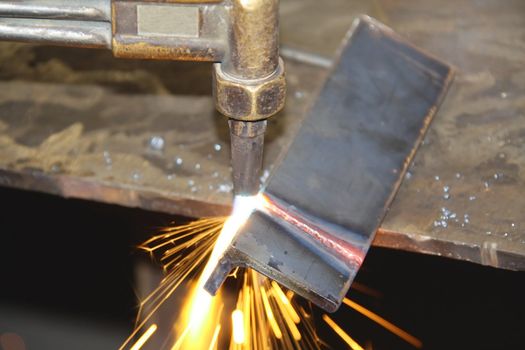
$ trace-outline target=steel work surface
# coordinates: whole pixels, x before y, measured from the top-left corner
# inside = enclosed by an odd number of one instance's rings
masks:
[[[9,186],[193,216],[203,216],[227,213],[231,197],[227,122],[214,111],[211,96],[211,67],[207,64],[115,60],[106,52],[0,43],[0,184]],[[525,269],[525,115],[525,3],[521,1],[411,1],[282,0],[282,40],[287,46],[331,57],[356,14],[366,13],[379,19],[418,46],[456,66],[457,76],[427,135],[375,241],[376,245],[446,256],[512,269]],[[326,74],[327,69],[287,60],[289,96],[285,112],[270,121],[265,166],[269,170],[282,149],[288,145],[290,138]]]

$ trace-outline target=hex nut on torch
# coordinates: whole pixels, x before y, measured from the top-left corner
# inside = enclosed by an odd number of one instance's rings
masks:
[[[256,121],[266,119],[278,113],[284,106],[286,95],[286,87],[284,62],[279,58],[279,65],[275,72],[266,78],[254,80],[241,79],[231,76],[224,72],[220,63],[214,64],[214,78],[213,91],[217,109],[224,115],[230,118],[243,121]]]

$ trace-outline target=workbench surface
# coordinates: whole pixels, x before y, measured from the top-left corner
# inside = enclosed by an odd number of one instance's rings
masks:
[[[282,0],[281,10],[282,40],[288,56],[307,52],[314,64],[291,58],[286,61],[289,89],[286,110],[270,120],[265,159],[266,177],[280,152],[284,149],[328,72],[326,65],[357,14],[365,13],[382,21],[415,44],[456,67],[456,78],[424,141],[376,238],[375,245],[446,256],[504,268],[525,270],[525,2],[518,0],[402,1]],[[0,43],[0,184],[13,187],[197,217],[226,214],[232,197],[229,162],[229,136],[225,120],[214,109],[211,93],[211,68],[209,64],[116,60],[109,52]]]

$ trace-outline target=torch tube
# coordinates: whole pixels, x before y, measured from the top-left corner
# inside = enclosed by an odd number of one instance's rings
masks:
[[[7,17],[45,19],[85,20],[90,21],[102,21],[111,22],[111,0],[19,0],[17,1],[4,1],[0,2],[0,17]]]
[[[0,40],[9,41],[31,42],[55,45],[80,47],[91,48],[111,48],[111,26],[110,22],[78,21],[39,19],[0,18]]]

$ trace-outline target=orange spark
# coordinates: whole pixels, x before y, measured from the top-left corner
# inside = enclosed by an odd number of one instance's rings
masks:
[[[299,316],[291,304],[289,299],[288,298],[284,293],[278,284],[274,281],[271,282],[274,291],[282,304],[285,306],[286,310],[292,319],[295,324],[299,324],[300,320]]]
[[[221,326],[219,323],[216,327],[216,328],[213,335],[212,340],[208,349],[209,350],[215,350],[217,347],[218,340],[221,327]]]
[[[323,319],[338,335],[349,345],[351,349],[356,350],[364,350],[364,348],[362,347],[353,339],[336,323],[328,316],[324,313],[323,318]]]
[[[407,342],[417,348],[422,348],[423,345],[421,341],[415,337],[386,320],[380,316],[376,314],[362,306],[347,298],[344,298],[343,303],[348,306],[384,327],[386,329],[393,333]]]
[[[282,337],[282,333],[276,321],[272,310],[269,302],[267,294],[263,286],[261,286],[260,289],[262,299],[265,311],[269,322],[271,327],[274,334],[277,339],[281,339]]]
[[[151,336],[155,333],[157,329],[157,325],[156,324],[152,324],[148,329],[137,341],[130,349],[131,350],[140,350],[145,343],[149,340]]]

